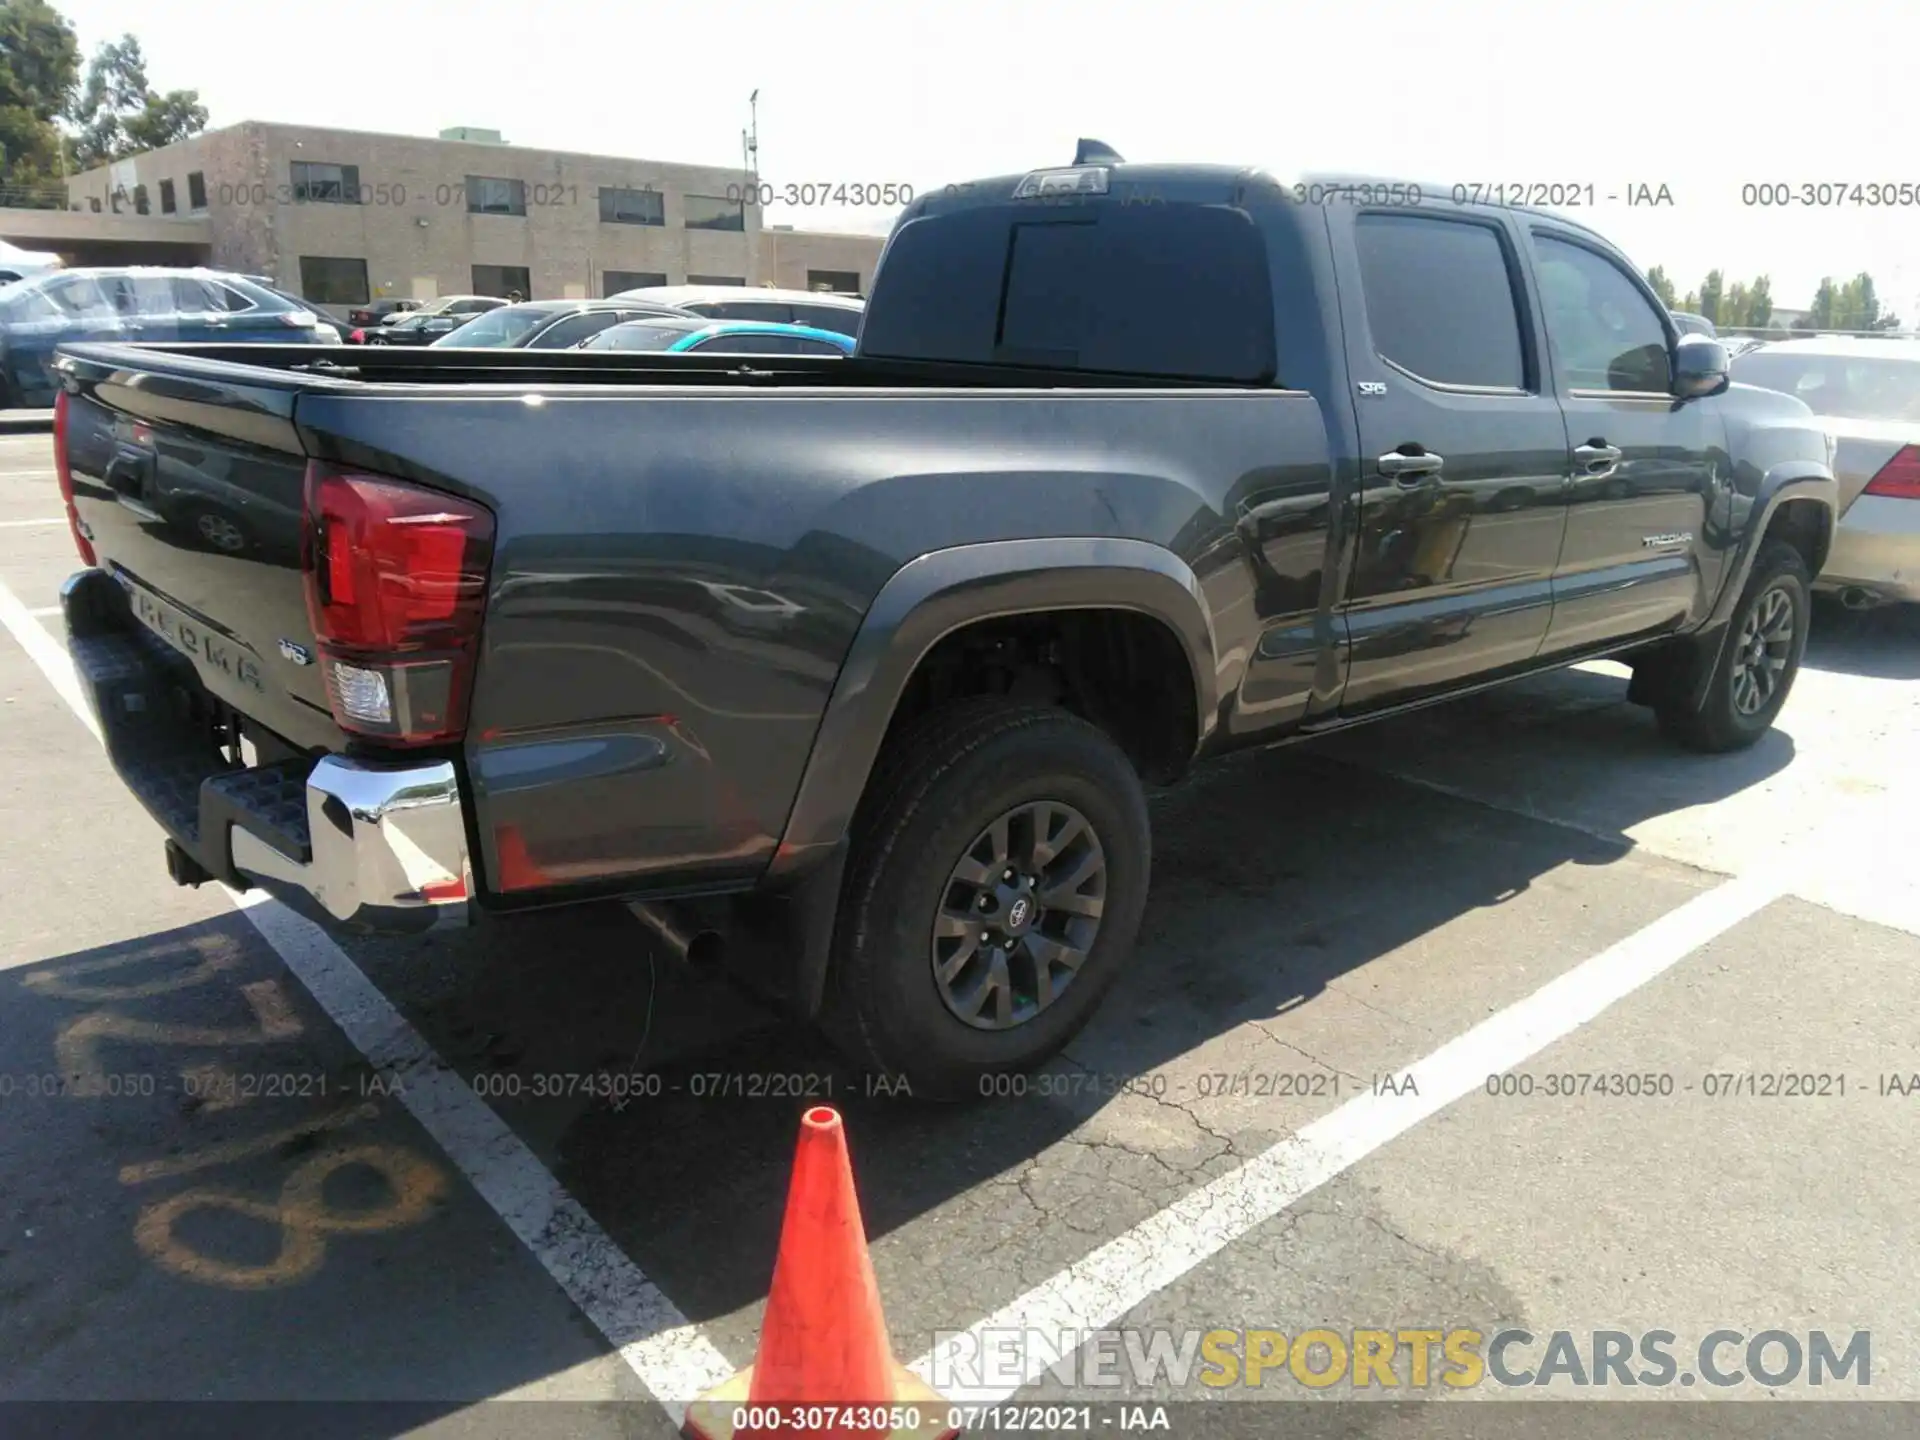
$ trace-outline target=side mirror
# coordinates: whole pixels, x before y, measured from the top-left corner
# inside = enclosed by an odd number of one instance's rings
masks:
[[[1723,393],[1730,385],[1730,361],[1726,349],[1718,340],[1698,335],[1682,335],[1674,349],[1672,393],[1682,399],[1702,398]]]

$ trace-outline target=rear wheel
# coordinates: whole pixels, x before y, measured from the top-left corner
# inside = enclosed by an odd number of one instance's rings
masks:
[[[1790,691],[1806,648],[1811,612],[1810,584],[1805,562],[1794,547],[1782,541],[1765,542],[1730,622],[1731,631],[1702,697],[1696,705],[1691,683],[1671,683],[1654,707],[1663,732],[1689,748],[1706,752],[1722,752],[1749,747],[1771,728]]]
[[[914,1096],[957,1099],[986,1094],[995,1075],[1034,1069],[1055,1054],[1089,1019],[1132,949],[1143,910],[1150,869],[1150,836],[1144,793],[1130,762],[1105,732],[1061,709],[992,699],[967,701],[928,718],[890,747],[858,826],[838,933],[826,1022],[831,1035],[859,1062],[907,1082]]]

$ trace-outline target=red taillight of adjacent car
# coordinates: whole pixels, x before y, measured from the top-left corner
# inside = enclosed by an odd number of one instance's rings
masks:
[[[56,476],[73,540],[84,563],[90,567],[97,564],[94,548],[82,529],[76,508],[73,480],[69,461],[68,436],[70,397],[64,386],[56,394],[54,408],[53,443]]]
[[[1886,498],[1920,499],[1920,446],[1906,446],[1894,455],[1871,480],[1863,493]]]
[[[427,745],[458,740],[464,733],[493,541],[493,516],[474,502],[385,477],[338,469],[315,461],[307,466],[302,564],[308,608],[329,703],[337,724],[351,733],[392,745]]]
[[[355,328],[350,333],[348,343],[359,344],[366,343],[366,334],[364,328]]]

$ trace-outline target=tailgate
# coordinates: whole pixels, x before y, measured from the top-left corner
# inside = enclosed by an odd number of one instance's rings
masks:
[[[136,618],[192,663],[206,688],[239,713],[303,748],[339,750],[343,739],[332,719],[318,666],[300,567],[305,451],[291,417],[304,379],[248,367],[155,357],[153,368],[100,362],[138,353],[86,346],[66,361],[79,386],[68,395],[65,435],[75,511],[100,566],[120,582]]]

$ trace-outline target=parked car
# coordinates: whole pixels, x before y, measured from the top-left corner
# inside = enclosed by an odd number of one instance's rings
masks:
[[[351,332],[350,343],[382,346],[426,346],[457,331],[484,312],[429,312],[423,308],[374,327],[364,327]]]
[[[60,269],[64,262],[58,253],[26,250],[0,239],[0,286]]]
[[[384,297],[349,309],[346,317],[354,329],[379,325],[390,317],[395,317],[418,309],[423,303],[417,299],[398,297]]]
[[[1850,608],[1863,609],[1889,602],[1920,602],[1920,341],[1862,337],[1789,340],[1760,345],[1733,360],[1733,379],[1795,396],[1822,418],[1835,443],[1834,467],[1839,486],[1840,523],[1818,585]]]
[[[422,315],[458,314],[470,316],[506,306],[510,301],[499,297],[472,295],[453,295],[440,297],[422,302],[416,310],[410,313]],[[390,315],[383,323],[398,323]]]
[[[854,353],[855,339],[841,332],[802,325],[747,321],[714,322],[698,316],[682,319],[656,316],[608,328],[580,343],[579,348],[593,350],[650,351],[664,353],[845,356]]]
[[[431,342],[436,345],[482,348],[564,349],[573,347],[610,326],[649,316],[686,316],[686,312],[645,301],[590,300],[534,301],[493,309],[477,317],[454,333]]]
[[[295,295],[268,281],[259,281],[263,288],[289,305],[310,310],[315,316],[319,326],[324,326],[332,331],[332,337],[321,336],[324,343],[344,343],[351,329],[345,320],[333,315],[320,304]]]
[[[1766,734],[1794,682],[1838,501],[1825,432],[1799,399],[1730,383],[1724,349],[1677,328],[1630,262],[1591,229],[1552,211],[1460,208],[1414,186],[1391,208],[1300,203],[1300,193],[1354,194],[1352,179],[1276,180],[1236,166],[1134,166],[1106,157],[916,197],[888,239],[854,357],[837,362],[583,351],[363,351],[347,376],[301,370],[311,352],[262,350],[249,366],[107,343],[65,346],[56,430],[61,485],[83,566],[62,591],[70,653],[116,768],[164,829],[174,879],[264,888],[330,925],[403,931],[614,896],[635,904],[674,949],[713,957],[916,1094],[976,1095],[998,1075],[1043,1063],[1089,1018],[1131,952],[1148,893],[1150,850],[1146,789],[1233,748],[1317,735],[1601,655],[1633,667],[1629,696],[1685,747],[1737,751]],[[131,505],[186,444],[252,461],[228,481],[299,502],[308,536],[267,562],[171,540]]]
[[[1717,336],[1716,328],[1713,323],[1704,317],[1690,312],[1678,311],[1671,311],[1676,330],[1683,335],[1699,335],[1713,338]]]
[[[337,343],[338,333],[305,304],[234,274],[210,270],[151,267],[87,268],[52,270],[0,290],[0,407],[43,407],[52,403],[54,384],[48,368],[56,346],[68,341]]]
[[[649,300],[711,318],[806,324],[857,337],[865,302],[858,298],[830,293],[730,286],[686,286],[643,287],[619,293],[613,298]]]

